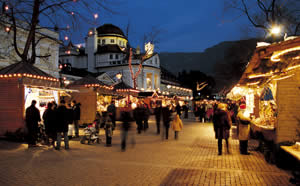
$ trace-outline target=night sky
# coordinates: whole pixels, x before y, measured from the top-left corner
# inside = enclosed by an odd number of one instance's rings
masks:
[[[245,37],[242,32],[242,27],[249,24],[245,17],[235,18],[228,13],[224,14],[223,7],[223,0],[212,0],[208,1],[200,0],[147,0],[117,0],[110,5],[111,9],[118,13],[98,12],[99,16],[95,25],[99,26],[106,23],[110,23],[119,27],[125,32],[128,23],[130,21],[129,40],[132,46],[142,45],[143,41],[143,35],[151,31],[154,26],[160,30],[159,40],[160,42],[155,49],[158,52],[200,52],[222,41],[239,40]],[[89,28],[94,26],[82,24],[81,29],[73,33],[71,37],[74,43],[83,43]]]

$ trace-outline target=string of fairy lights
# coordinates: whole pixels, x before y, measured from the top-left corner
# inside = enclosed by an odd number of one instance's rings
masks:
[[[36,75],[25,73],[16,73],[12,74],[8,74],[0,75],[0,78],[9,78],[18,77],[18,78],[22,77],[26,77],[38,79],[44,80],[55,81],[59,81],[59,79]],[[8,13],[8,12],[10,9],[11,8],[8,3],[4,2],[3,1],[2,7],[4,12]],[[4,28],[5,32],[10,33],[11,29],[12,29],[11,25],[6,25]],[[106,86],[96,85],[92,84],[94,85],[86,85],[87,87],[92,86],[96,86],[108,89],[112,89],[113,88]],[[93,17],[95,20],[99,18],[99,16],[96,12],[95,14],[94,12]],[[64,39],[66,41],[70,40],[70,38],[67,34],[66,36],[65,34]],[[68,23],[66,27],[68,31],[70,29],[70,25]],[[76,14],[74,13],[76,12],[72,11],[69,13],[73,16]],[[91,31],[89,31],[88,35],[92,35],[94,33]],[[71,54],[71,51],[69,50],[65,52],[68,54]],[[76,3],[79,1],[77,0],[73,0],[74,3]]]

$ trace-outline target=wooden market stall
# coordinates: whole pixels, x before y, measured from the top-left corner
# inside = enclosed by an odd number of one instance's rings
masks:
[[[138,96],[139,90],[133,88],[125,83],[126,82],[121,81],[113,86],[114,88],[114,90],[118,96],[118,98],[116,101],[116,106],[120,108],[125,107],[126,107],[128,102],[131,102],[133,107],[135,106],[138,101]]]
[[[238,83],[227,96],[229,99],[238,100],[244,97],[247,107],[247,112],[252,118],[251,128],[253,132],[262,134],[263,140],[277,144],[285,142],[293,142],[300,141],[299,136],[300,138],[300,117],[299,113],[300,109],[300,37],[293,37],[278,43],[257,47],[246,69]]]
[[[19,129],[24,129],[25,125],[24,117],[26,108],[31,105],[32,99],[37,101],[36,107],[40,110],[41,116],[45,109],[47,102],[52,101],[59,102],[59,96],[60,92],[65,90],[60,88],[60,84],[59,79],[55,78],[39,69],[28,63],[23,62],[19,62],[8,66],[0,70],[0,87],[1,85],[0,94],[0,135],[3,135],[7,132],[14,132]]]
[[[68,88],[74,89],[80,91],[78,92],[73,92],[71,95],[70,101],[72,100],[76,100],[76,102],[81,104],[81,114],[79,124],[88,124],[93,122],[95,118],[96,112],[97,111],[102,112],[106,112],[107,106],[110,104],[113,94],[114,96],[113,87],[107,85],[90,75],[87,76],[75,81],[68,86]]]

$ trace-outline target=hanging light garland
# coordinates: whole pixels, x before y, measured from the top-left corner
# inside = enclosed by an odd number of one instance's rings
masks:
[[[58,82],[60,80],[56,78],[42,76],[38,75],[29,74],[25,73],[21,74],[22,73],[15,73],[13,74],[8,74],[0,75],[0,78],[10,78],[19,77],[17,78],[26,77],[36,79],[46,80]]]

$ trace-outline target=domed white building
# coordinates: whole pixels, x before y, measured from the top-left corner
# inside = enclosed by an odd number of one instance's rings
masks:
[[[71,42],[66,48],[60,48],[60,63],[69,65],[74,68],[84,69],[93,73],[100,73],[104,72],[116,80],[116,74],[122,74],[122,81],[133,87],[133,82],[132,80],[128,62],[129,55],[128,40],[121,29],[111,24],[105,24],[97,28],[90,29],[84,43],[84,44],[74,46]],[[142,68],[136,82],[138,89],[147,91],[148,90],[158,90],[160,87],[160,74],[161,74],[159,57],[157,53],[153,53],[144,60]],[[133,50],[132,59],[132,68],[134,73],[138,71],[138,67],[144,54],[141,54],[139,48]]]

